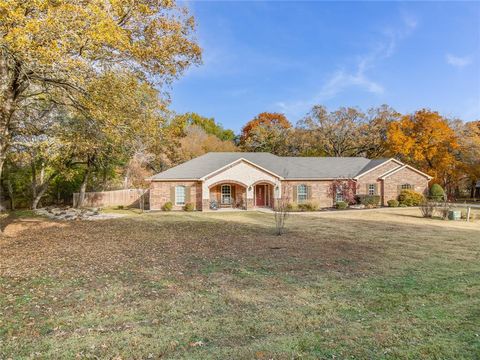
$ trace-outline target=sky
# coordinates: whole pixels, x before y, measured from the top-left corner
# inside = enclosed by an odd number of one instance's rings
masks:
[[[180,3],[187,6],[197,21],[196,37],[203,50],[203,64],[189,69],[170,89],[173,110],[179,113],[196,112],[203,116],[212,117],[226,127],[238,132],[244,124],[261,112],[282,112],[294,124],[308,113],[313,105],[325,105],[330,111],[342,106],[353,106],[364,110],[386,103],[402,113],[409,113],[421,108],[429,108],[451,118],[459,118],[466,121],[480,119],[480,2],[408,2],[232,1],[189,1]]]

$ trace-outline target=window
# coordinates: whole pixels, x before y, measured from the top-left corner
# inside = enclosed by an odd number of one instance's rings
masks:
[[[343,190],[344,189],[340,186],[338,186],[337,185],[336,190],[335,202],[339,202],[344,201]]]
[[[402,184],[401,187],[402,190],[410,190],[414,188],[413,185],[409,184]]]
[[[297,201],[298,203],[302,203],[306,201],[308,197],[308,193],[307,186],[303,184],[297,187]]]
[[[376,184],[369,184],[368,187],[368,195],[376,195]]]
[[[186,195],[185,186],[176,186],[175,189],[175,205],[185,205],[185,201]]]
[[[221,188],[221,203],[224,204],[230,204],[232,203],[231,192],[231,186],[229,185],[222,185]]]

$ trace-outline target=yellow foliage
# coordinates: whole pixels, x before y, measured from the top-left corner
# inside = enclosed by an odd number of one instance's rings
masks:
[[[456,153],[459,148],[457,136],[454,131],[450,126],[447,120],[436,112],[423,109],[418,111],[411,115],[402,116],[400,120],[392,122],[389,126],[387,133],[387,141],[390,153],[395,156],[415,166],[434,177],[436,182],[448,185],[449,177],[456,175],[458,168],[458,162],[456,157]]]

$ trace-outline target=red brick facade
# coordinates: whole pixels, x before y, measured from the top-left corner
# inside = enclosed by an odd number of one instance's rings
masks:
[[[150,188],[150,209],[155,210],[161,210],[163,205],[168,202],[172,202],[174,210],[181,210],[184,205],[175,205],[175,186],[186,186],[186,202],[192,203],[196,210],[208,210],[211,199],[216,199],[219,204],[221,203],[221,184],[230,184],[232,188],[231,194],[234,200],[235,207],[250,209],[254,208],[254,189],[256,183],[248,187],[249,194],[247,198],[247,188],[232,180],[227,180],[211,185],[209,196],[202,197],[202,181],[152,181]],[[424,175],[392,160],[383,164],[362,176],[357,178],[357,194],[369,194],[369,185],[375,185],[375,193],[381,196],[381,204],[385,206],[388,200],[397,198],[403,185],[425,194],[428,190],[428,178]],[[282,197],[290,203],[297,203],[298,191],[298,186],[304,184],[308,189],[308,197],[306,201],[315,205],[320,208],[332,207],[334,203],[334,197],[330,190],[333,180],[284,180],[280,182]],[[273,197],[273,190],[275,185],[271,185],[271,197]]]
[[[408,168],[404,168],[384,178],[383,183],[384,205],[386,205],[388,200],[397,199],[398,195],[400,194],[402,185],[408,185],[412,186],[412,190],[425,195],[428,193],[428,179],[424,176],[413,170]]]
[[[298,195],[296,191],[295,192],[295,187],[303,184],[309,187],[309,197],[307,202],[311,203],[321,208],[330,207],[334,206],[333,195],[329,195],[329,191],[332,181],[317,181],[313,180],[299,181],[291,181],[287,180],[282,182],[282,197],[290,203],[297,203],[297,199]]]
[[[202,185],[200,181],[153,181],[150,185],[150,210],[161,210],[163,205],[168,202],[172,202],[173,206],[173,210],[181,210],[184,206],[175,205],[174,192],[174,188],[177,186],[186,186],[186,202],[190,202],[194,205],[196,210],[202,210]]]

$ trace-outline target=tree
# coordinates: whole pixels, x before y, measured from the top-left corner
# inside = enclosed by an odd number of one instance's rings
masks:
[[[457,136],[459,140],[460,152],[459,156],[463,170],[467,177],[468,177],[470,190],[470,195],[473,199],[475,196],[475,190],[476,184],[480,179],[480,121],[474,121],[466,123],[461,123],[457,129]]]
[[[388,130],[387,135],[390,154],[401,160],[418,168],[424,172],[433,176],[436,182],[442,184],[443,187],[451,189],[452,181],[457,177],[459,169],[459,163],[456,157],[459,147],[457,135],[449,125],[449,122],[437,112],[431,111],[426,109],[422,109],[410,115],[402,116],[400,120],[391,123]]]
[[[336,179],[330,183],[328,190],[328,195],[335,201],[337,195],[340,194],[345,202],[350,205],[355,204],[355,196],[357,192],[358,188],[358,184],[355,180],[351,179],[341,180],[343,179]]]
[[[123,72],[119,73],[108,72],[90,83],[88,87],[88,96],[78,99],[83,111],[76,111],[64,117],[59,137],[68,149],[68,153],[72,160],[72,164],[81,165],[84,169],[83,179],[80,188],[78,206],[82,206],[88,182],[93,172],[105,169],[114,164],[118,164],[131,158],[134,154],[136,145],[139,141],[147,144],[151,137],[155,138],[161,130],[163,105],[159,99],[157,91],[147,82],[138,80],[134,74]]]
[[[198,126],[202,128],[206,133],[210,135],[215,135],[219,139],[223,141],[234,141],[235,135],[233,131],[228,129],[224,129],[221,125],[216,122],[214,118],[210,118],[204,117],[198,114],[193,112],[187,113],[175,116],[170,125],[169,126],[176,131],[178,136],[181,137],[185,136],[187,129],[191,126]]]
[[[297,132],[301,132],[304,140],[300,153],[308,155],[318,155],[338,157],[343,156],[366,156],[372,158],[384,156],[386,149],[386,136],[388,124],[398,118],[399,114],[389,106],[383,105],[377,108],[370,108],[366,114],[355,108],[342,107],[330,113],[324,106],[316,105],[307,116],[297,123]]]
[[[106,71],[128,71],[144,81],[148,81],[160,86],[175,79],[192,63],[199,63],[200,49],[192,37],[194,22],[184,9],[177,7],[174,2],[158,0],[116,1],[112,0],[94,0],[87,2],[76,0],[26,0],[22,1],[8,0],[0,3],[0,179],[4,162],[16,131],[23,127],[24,113],[37,102],[49,101],[62,106],[70,106],[83,110],[78,98],[86,96],[88,84]]]
[[[287,140],[289,134],[292,126],[285,116],[285,115],[278,113],[269,113],[265,112],[258,115],[243,127],[240,139],[240,145],[243,150],[255,152],[270,152],[277,155],[285,155],[288,153]]]
[[[214,135],[206,133],[204,129],[197,125],[192,125],[186,129],[186,133],[184,137],[179,140],[180,144],[180,158],[182,162],[199,156],[209,152],[233,152],[237,150],[236,147],[232,141],[223,141]]]

